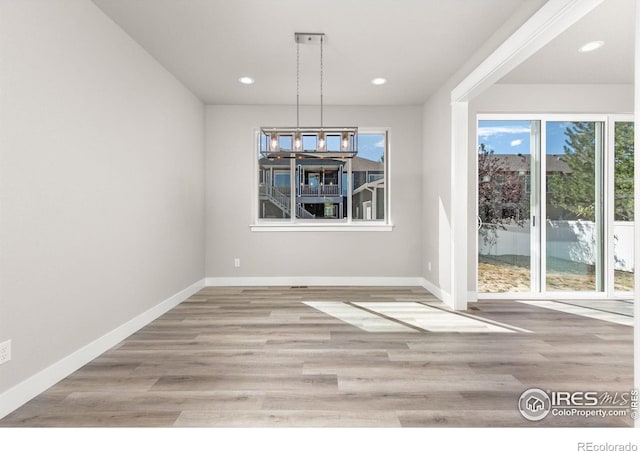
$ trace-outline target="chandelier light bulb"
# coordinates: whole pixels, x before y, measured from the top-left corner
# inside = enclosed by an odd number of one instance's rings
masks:
[[[272,149],[276,149],[278,146],[278,142],[277,135],[272,135],[271,138],[271,147]]]
[[[294,145],[296,150],[298,150],[300,149],[302,144],[301,137],[300,133],[299,132],[295,134],[295,136]]]
[[[319,149],[324,149],[325,147],[325,138],[324,133],[320,133],[318,136],[318,145]]]

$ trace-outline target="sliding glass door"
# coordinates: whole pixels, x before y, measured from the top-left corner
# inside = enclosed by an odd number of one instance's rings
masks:
[[[585,292],[603,291],[604,286],[603,229],[604,212],[603,205],[604,190],[603,179],[603,123],[591,121],[545,121],[546,139],[544,167],[546,189],[544,193],[545,223],[543,241],[546,257],[545,285],[547,291],[560,291]]]
[[[477,182],[478,206],[478,256],[477,285],[479,293],[556,293],[560,296],[608,296],[629,294],[633,289],[633,124],[630,117],[526,115],[506,117],[485,115],[478,122]]]
[[[478,179],[478,290],[482,292],[527,292],[532,290],[531,232],[532,154],[531,121],[489,121],[479,121],[478,132],[479,141],[477,159]]]
[[[628,293],[633,291],[634,287],[634,124],[629,117],[613,120],[610,125],[610,141],[613,152],[612,190],[614,199],[612,203],[613,229],[612,239],[613,257],[613,291],[621,293]]]

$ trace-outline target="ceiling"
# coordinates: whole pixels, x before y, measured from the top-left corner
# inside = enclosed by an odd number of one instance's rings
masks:
[[[500,83],[591,83],[634,84],[634,23],[635,17],[634,0],[607,0],[502,79]],[[578,53],[578,48],[588,42],[597,40],[604,41],[604,46],[597,50],[587,53]]]
[[[296,100],[296,45],[293,38],[294,32],[323,32],[327,35],[324,51],[324,104],[345,105],[388,105],[421,104],[451,76],[526,0],[172,0],[92,0],[98,6],[195,94],[207,104],[293,104]],[[501,83],[634,83],[634,0],[606,0],[598,7],[502,79]],[[304,44],[301,48],[300,87],[302,104],[317,104],[319,100],[319,47]],[[576,52],[580,46],[594,39],[606,42],[601,49],[588,53]],[[238,83],[239,76],[252,76],[257,82],[249,86]],[[376,77],[388,78],[388,84],[374,87],[370,81]]]
[[[296,46],[293,38],[294,32],[324,32],[327,37],[325,48],[325,103],[337,105],[384,105],[421,104],[455,72],[526,0],[218,0],[92,0],[98,6],[166,68],[207,104],[295,104],[296,84]],[[305,44],[301,49],[301,104],[317,104],[319,100],[319,47]],[[256,79],[255,84],[247,86],[238,83],[238,77],[247,75]],[[372,86],[371,79],[384,76],[389,82],[382,86]]]

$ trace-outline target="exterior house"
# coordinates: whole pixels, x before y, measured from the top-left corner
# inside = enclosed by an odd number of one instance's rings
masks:
[[[502,219],[512,218],[516,222],[529,219],[529,202],[528,198],[531,192],[531,156],[520,154],[492,154],[487,157],[493,159],[493,165],[479,163],[479,181],[482,194],[482,184],[493,184],[491,191],[492,198],[491,202],[501,205],[501,215]],[[546,156],[546,173],[548,178],[553,175],[565,176],[570,174],[571,170],[561,154],[551,154]],[[550,217],[558,217],[571,218],[571,213],[565,210],[547,203],[547,212]],[[483,221],[488,220],[483,215],[483,200],[481,196],[479,213]],[[547,187],[547,196],[552,196],[551,190]],[[496,195],[496,189],[500,194]]]
[[[379,162],[357,157],[352,161],[354,178],[353,205],[352,219],[376,220],[383,220],[385,213],[385,189],[384,162]]]
[[[348,193],[348,160],[344,159],[311,158],[295,160],[294,179],[292,184],[291,176],[292,172],[290,159],[278,159],[260,158],[259,163],[259,218],[291,218],[291,206],[292,188],[295,196],[295,213],[297,218],[306,219],[343,219],[347,217]],[[351,159],[352,187],[352,218],[367,220],[384,219],[385,185],[384,162],[377,162],[357,156]]]

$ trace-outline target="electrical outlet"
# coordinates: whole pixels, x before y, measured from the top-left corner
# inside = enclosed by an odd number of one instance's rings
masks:
[[[237,268],[241,267],[240,266],[240,258],[235,258],[234,261],[234,266]]]
[[[3,364],[11,360],[11,340],[7,340],[7,341],[0,343],[0,364]]]

